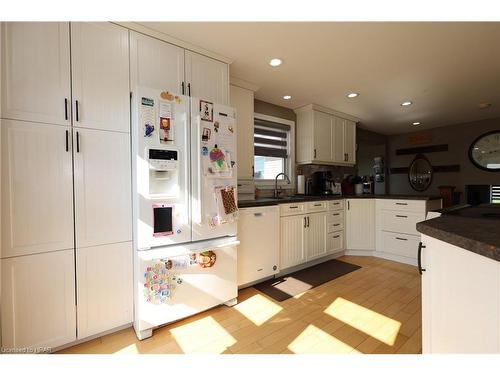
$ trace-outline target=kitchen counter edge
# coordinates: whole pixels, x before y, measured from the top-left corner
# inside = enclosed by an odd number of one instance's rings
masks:
[[[416,196],[394,195],[370,195],[353,195],[331,196],[308,196],[278,199],[272,198],[262,198],[254,200],[242,201],[238,201],[238,208],[248,208],[253,207],[268,206],[291,203],[295,203],[325,200],[354,199],[385,199],[408,200],[430,200],[441,199],[441,196]]]

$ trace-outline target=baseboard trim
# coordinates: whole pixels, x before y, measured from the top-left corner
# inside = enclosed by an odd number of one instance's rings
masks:
[[[344,255],[361,256],[371,256],[389,260],[394,261],[401,263],[417,266],[417,261],[416,259],[400,256],[390,253],[380,251],[372,250],[357,250],[354,249],[350,250],[346,250]]]
[[[57,352],[82,343],[93,340],[93,339],[108,335],[127,328],[132,327],[133,323],[131,322],[124,325],[96,334],[65,344],[58,347],[54,348],[53,353]]]

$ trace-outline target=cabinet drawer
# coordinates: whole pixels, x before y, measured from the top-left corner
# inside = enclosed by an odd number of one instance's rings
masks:
[[[323,201],[324,202],[319,201],[316,201],[312,202],[306,202],[306,208],[307,212],[317,212],[326,211],[327,209],[327,203],[329,202]]]
[[[326,235],[329,237],[327,238],[328,250],[329,252],[333,252],[344,249],[344,232],[337,232]]]
[[[343,223],[344,221],[344,212],[342,211],[336,211],[332,212],[328,212],[327,215],[327,223]]]
[[[281,204],[280,207],[280,216],[288,216],[292,215],[301,214],[305,212],[305,204],[303,203],[291,203],[287,204]]]
[[[399,233],[394,233],[382,231],[382,251],[400,256],[403,256],[409,258],[416,259],[417,255],[418,245],[420,240],[420,236],[416,236],[403,234]]]
[[[404,233],[406,234],[419,235],[416,229],[416,224],[417,222],[425,220],[425,214],[409,212],[383,210],[381,210],[382,222],[382,230]]]
[[[382,199],[380,206],[382,209],[403,211],[418,212],[425,213],[426,205],[425,200],[400,200],[386,199]]]
[[[335,200],[331,201],[328,201],[328,209],[329,211],[334,210],[339,210],[344,209],[344,200]]]
[[[344,229],[344,227],[343,220],[342,222],[330,223],[327,224],[327,229],[328,233],[333,233],[331,232],[339,231]]]

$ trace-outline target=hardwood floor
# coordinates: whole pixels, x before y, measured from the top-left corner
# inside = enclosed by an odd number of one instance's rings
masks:
[[[421,353],[422,344],[421,333],[421,288],[420,277],[415,267],[373,257],[344,256],[339,259],[362,266],[362,268],[282,302],[278,302],[250,287],[240,291],[237,305],[232,308],[221,306],[156,330],[151,338],[142,341],[138,341],[132,328],[117,332],[64,350],[58,353],[237,353],[241,354],[274,353],[403,353],[410,354]]]

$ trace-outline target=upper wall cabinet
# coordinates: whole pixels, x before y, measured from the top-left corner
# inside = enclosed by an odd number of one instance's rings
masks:
[[[130,72],[131,90],[134,91],[137,86],[144,86],[160,90],[168,90],[173,93],[184,94],[186,88],[184,82],[185,69],[184,68],[184,49],[151,37],[130,31]]]
[[[356,164],[356,123],[353,119],[349,119],[341,117],[331,110],[314,105],[310,105],[296,110],[297,116],[297,163],[304,164],[351,165]]]
[[[85,23],[71,23],[71,49],[74,126],[96,129],[129,132],[130,107],[129,72],[129,51],[128,30],[109,23]]]
[[[230,105],[236,109],[237,117],[237,143],[238,177],[240,179],[253,179],[254,149],[254,92],[250,90],[233,85],[230,85]]]
[[[1,118],[65,125],[70,125],[70,62],[69,23],[28,22],[3,22],[1,26],[1,79],[2,83],[1,96]]]
[[[206,99],[220,104],[229,105],[229,68],[227,64],[199,54],[187,50],[185,51],[186,71],[187,94],[194,97]]]

